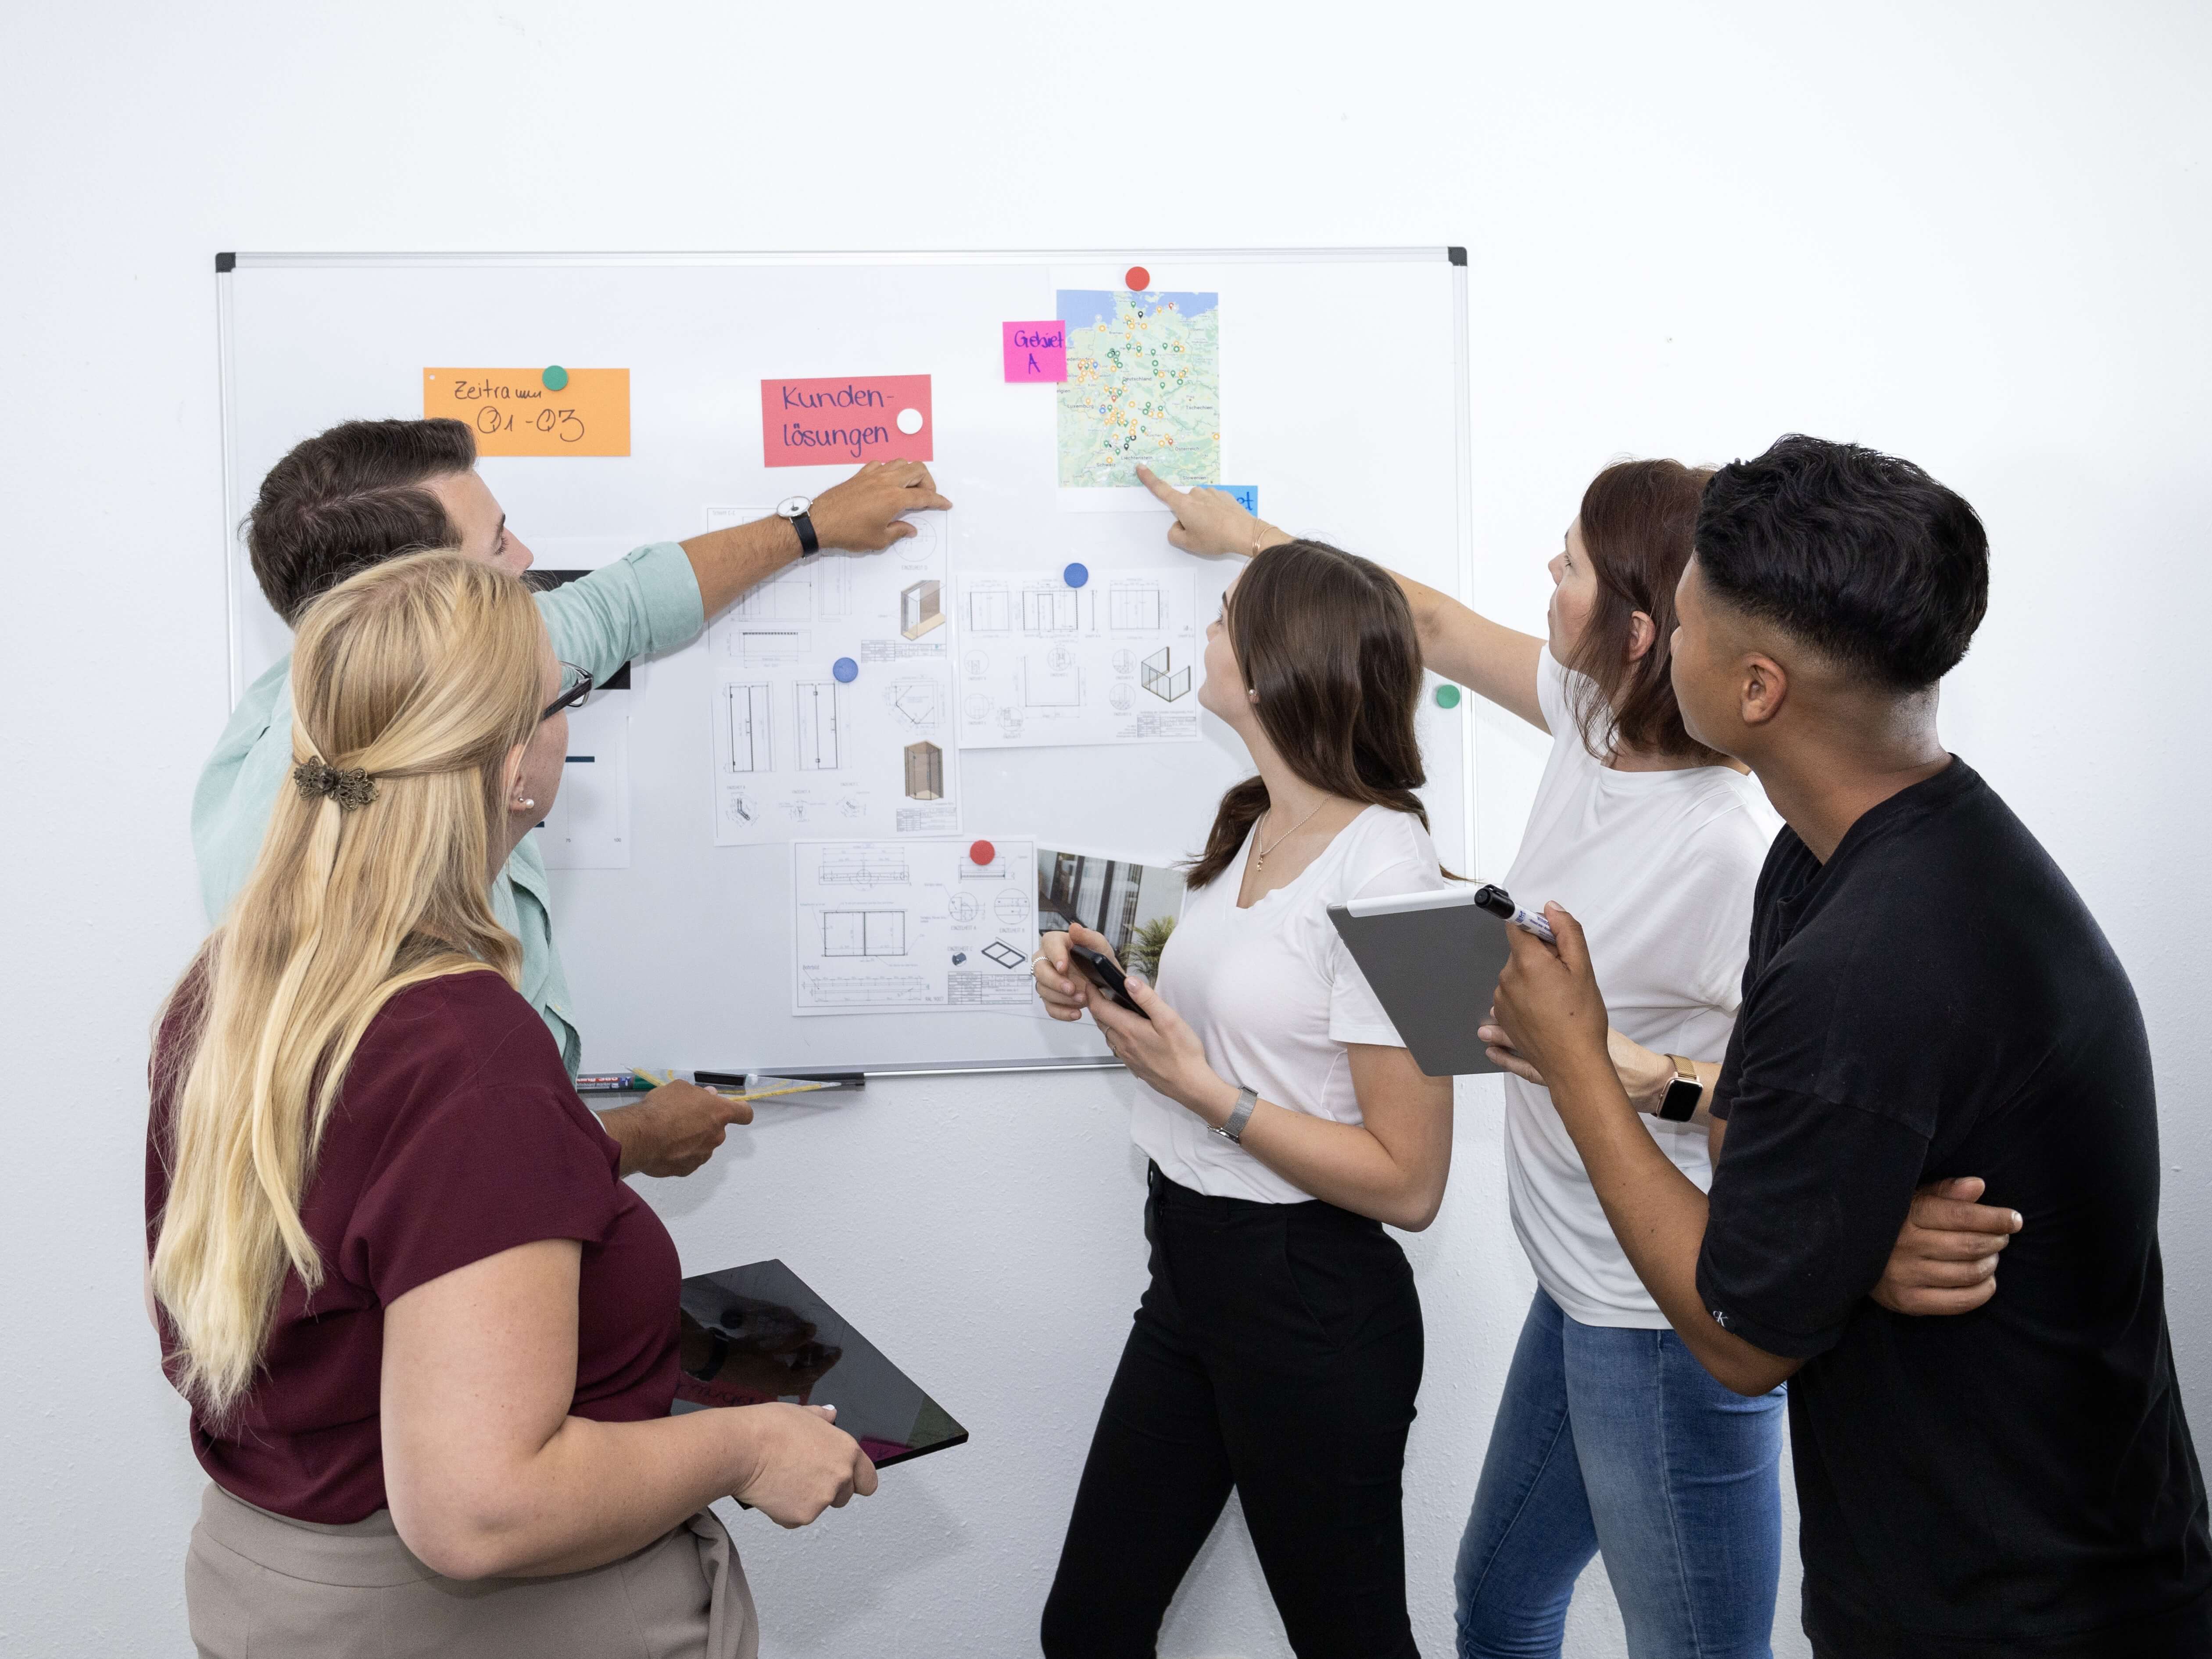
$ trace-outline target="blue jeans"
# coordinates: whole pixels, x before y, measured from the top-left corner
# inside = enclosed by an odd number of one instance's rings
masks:
[[[1540,1288],[1517,1346],[1456,1565],[1458,1650],[1462,1659],[1558,1659],[1575,1578],[1600,1548],[1623,1616],[1631,1659],[1769,1659],[1779,1565],[1779,1465],[1784,1390],[1747,1400],[1715,1382],[1673,1331],[1587,1326],[1571,1319]]]

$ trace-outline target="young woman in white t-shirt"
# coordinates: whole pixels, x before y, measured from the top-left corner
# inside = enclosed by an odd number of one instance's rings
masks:
[[[1465,1656],[1558,1652],[1574,1580],[1601,1546],[1635,1659],[1745,1659],[1768,1655],[1778,1567],[1782,1394],[1744,1400],[1715,1383],[1674,1335],[1621,1252],[1547,1094],[1517,1056],[1494,1051],[1507,1066],[1505,1148],[1511,1216],[1540,1283],[1513,1361],[1462,1548],[1457,1577],[1460,1653]],[[1615,1022],[1614,1053],[1633,1099],[1656,1115],[1680,1072],[1710,1089],[1737,1008],[1754,883],[1778,821],[1744,769],[1691,741],[1674,705],[1668,666],[1674,586],[1686,559],[1705,473],[1663,460],[1610,466],[1592,483],[1556,556],[1546,641],[1507,629],[1402,577],[1428,665],[1551,733],[1553,746],[1506,890],[1526,904],[1557,900],[1583,920]],[[1194,550],[1256,552],[1281,538],[1225,497],[1161,490],[1180,520],[1170,539]],[[1700,1188],[1710,1183],[1709,1123],[1701,1093],[1686,1083],[1673,1095],[1680,1122],[1647,1117],[1654,1137]]]
[[[1154,988],[1130,980],[1141,1015],[1115,1006],[1070,969],[1067,933],[1047,934],[1036,967],[1042,999],[1057,1018],[1093,1018],[1141,1084],[1132,1135],[1151,1160],[1146,1220],[1152,1275],[1103,1408],[1042,1626],[1047,1659],[1152,1654],[1167,1605],[1234,1487],[1293,1650],[1304,1659],[1413,1659],[1405,1592],[1400,1477],[1424,1360],[1421,1310],[1405,1255],[1382,1224],[1424,1229],[1436,1214],[1449,1176],[1451,1081],[1422,1075],[1328,919],[1328,906],[1359,896],[1444,884],[1415,789],[1425,781],[1413,725],[1422,674],[1413,617],[1393,577],[1376,565],[1316,543],[1287,542],[1244,571],[1209,629],[1200,702],[1244,739],[1258,773],[1224,794]],[[1073,942],[1103,951],[1104,938],[1078,927]]]

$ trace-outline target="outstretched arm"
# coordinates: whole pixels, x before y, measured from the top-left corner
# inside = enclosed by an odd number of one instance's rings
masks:
[[[1490,620],[1443,592],[1393,572],[1412,609],[1425,666],[1440,676],[1456,681],[1547,732],[1538,696],[1537,668],[1544,641]],[[1214,489],[1177,489],[1139,465],[1138,477],[1177,518],[1169,532],[1170,545],[1197,554],[1254,556],[1292,538],[1247,512],[1235,498]]]
[[[876,552],[918,532],[902,515],[920,509],[945,510],[951,503],[937,492],[928,468],[915,461],[872,463],[813,499],[808,515],[823,550]],[[802,552],[797,533],[787,520],[775,516],[688,538],[680,544],[698,581],[704,613],[709,619],[749,589],[797,560]]]

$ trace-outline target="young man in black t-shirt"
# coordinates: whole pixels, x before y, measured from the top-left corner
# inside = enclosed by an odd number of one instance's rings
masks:
[[[1497,1010],[1518,1048],[1541,1070],[1625,1249],[1678,1333],[1718,1380],[1748,1395],[1789,1379],[1808,1627],[1817,1653],[1837,1659],[2157,1659],[2212,1653],[2212,1536],[2167,1338],[2157,1234],[2157,1129],[2151,1055],[2128,977],[2066,877],[1991,789],[1936,738],[1936,683],[1961,657],[1987,604],[1987,540],[1967,503],[1907,463],[1856,447],[1793,436],[1712,480],[1679,593],[1673,680],[1692,736],[1749,764],[1786,821],[1759,879],[1742,1005],[1711,1110],[1729,1123],[1708,1200],[1654,1148],[1606,1057],[1607,1015],[1574,920],[1552,907],[1558,951],[1517,931]],[[1998,1295],[1960,1317],[1915,1321],[1869,1300],[1919,1182],[1972,1174],[2023,1218]]]

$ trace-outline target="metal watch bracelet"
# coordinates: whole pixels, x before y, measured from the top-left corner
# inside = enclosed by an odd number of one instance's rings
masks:
[[[1256,1105],[1258,1098],[1256,1091],[1249,1087],[1240,1087],[1237,1101],[1231,1113],[1223,1124],[1210,1127],[1210,1133],[1233,1144],[1241,1145],[1242,1136]]]

